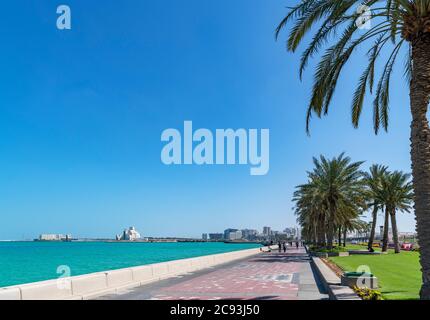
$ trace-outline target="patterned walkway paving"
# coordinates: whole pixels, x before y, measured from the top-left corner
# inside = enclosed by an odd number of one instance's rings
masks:
[[[288,248],[287,253],[262,253],[254,257],[186,275],[165,280],[112,295],[103,296],[99,299],[156,300],[228,300],[232,299],[239,300],[294,300],[327,299],[327,295],[322,290],[310,266],[310,259],[303,248],[296,249]]]

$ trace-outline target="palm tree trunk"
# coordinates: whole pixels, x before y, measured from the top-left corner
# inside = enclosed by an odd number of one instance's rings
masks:
[[[383,241],[382,252],[386,252],[388,249],[388,241],[389,217],[389,212],[387,208],[385,210],[385,217],[384,228]]]
[[[318,224],[318,230],[317,232],[318,236],[317,243],[318,241],[318,246],[321,247],[325,246],[325,235],[324,224],[324,220],[320,218],[320,220]]]
[[[334,205],[331,205],[330,208],[330,214],[328,222],[327,239],[327,247],[328,249],[332,249],[333,247],[333,240],[335,232],[334,228],[334,224],[335,214],[336,212],[334,208]]]
[[[347,234],[347,230],[345,227],[343,230],[343,247],[346,247],[346,240]]]
[[[316,246],[317,244],[317,240],[318,236],[317,232],[317,228],[316,223],[313,228],[313,245]]]
[[[342,235],[342,231],[341,226],[339,226],[338,231],[338,247],[342,246],[341,245]]]
[[[393,235],[393,239],[395,247],[395,253],[400,253],[400,247],[399,243],[397,226],[396,219],[395,210],[392,210],[390,213],[391,219],[392,231]]]
[[[368,248],[369,250],[372,249],[375,235],[376,225],[377,221],[377,217],[378,207],[376,206],[374,206],[372,214],[372,225],[371,232],[369,237]]]
[[[330,223],[329,226],[327,234],[327,247],[328,249],[332,249],[333,247],[334,229],[333,227]]]
[[[411,129],[411,157],[415,202],[414,206],[417,224],[417,231],[420,247],[420,259],[423,283],[421,288],[420,295],[421,299],[430,300],[430,129],[426,114],[428,109],[428,105],[430,100],[430,35],[427,32],[416,39],[412,45],[412,56],[413,62],[410,87],[410,102],[412,118]]]

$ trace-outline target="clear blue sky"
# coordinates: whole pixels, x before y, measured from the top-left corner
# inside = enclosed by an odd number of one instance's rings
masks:
[[[72,31],[56,30],[56,1],[25,0],[4,2],[0,14],[0,218],[0,239],[32,238],[41,233],[71,233],[76,236],[110,237],[132,224],[146,236],[200,236],[202,232],[217,232],[229,227],[261,229],[265,224],[279,230],[295,224],[291,200],[294,186],[306,180],[305,171],[312,168],[311,156],[322,154],[332,156],[344,151],[355,160],[366,160],[366,167],[375,162],[387,164],[393,169],[410,170],[408,89],[399,71],[393,80],[390,132],[375,137],[371,129],[371,100],[367,101],[360,129],[354,130],[350,123],[350,97],[361,70],[362,58],[347,66],[328,118],[313,121],[311,138],[305,134],[305,111],[313,74],[308,71],[303,82],[299,82],[297,71],[299,54],[287,54],[283,41],[274,42],[274,29],[285,13],[286,0],[217,0],[160,1],[74,0],[63,1],[72,8]],[[248,166],[164,166],[160,160],[160,133],[167,128],[181,128],[184,120],[192,120],[195,127],[210,128],[270,128],[270,173],[265,176],[250,176]],[[400,231],[414,231],[413,214],[399,216]]]

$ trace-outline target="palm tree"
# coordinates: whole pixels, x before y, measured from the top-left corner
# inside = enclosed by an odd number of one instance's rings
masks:
[[[298,217],[298,221],[309,234],[314,234],[314,242],[321,246],[326,245],[330,250],[333,246],[333,241],[335,230],[340,226],[344,226],[349,220],[357,218],[358,214],[363,206],[361,172],[359,169],[362,162],[351,162],[351,159],[343,154],[330,160],[321,155],[319,159],[313,158],[314,166],[314,170],[308,173],[308,183],[303,185],[297,186],[293,199],[296,203],[296,214]]]
[[[398,237],[398,232],[396,218],[396,211],[406,212],[410,212],[412,201],[413,199],[412,184],[409,180],[411,176],[400,171],[386,172],[381,180],[381,188],[376,197],[379,202],[384,203],[386,210],[386,224],[384,228],[384,242],[383,251],[387,249],[387,245],[386,241],[388,240],[388,217],[390,217],[395,248],[395,253],[400,253],[400,247]]]
[[[297,220],[302,227],[302,235],[307,241],[312,242],[314,246],[323,247],[326,245],[326,211],[325,205],[319,195],[318,187],[314,181],[310,181],[306,184],[297,186],[294,195],[293,201],[297,202],[295,212],[298,217]]]
[[[370,167],[369,172],[364,174],[364,179],[366,186],[366,197],[369,202],[368,206],[373,209],[372,212],[372,219],[371,228],[368,245],[368,249],[371,250],[373,246],[374,239],[377,222],[377,215],[379,210],[383,208],[383,204],[379,202],[377,196],[379,191],[381,187],[381,179],[387,170],[387,167],[380,165],[375,164]]]
[[[369,62],[360,78],[352,100],[352,122],[354,127],[358,127],[366,93],[373,91],[377,69],[376,65],[379,58],[385,59],[376,87],[373,105],[373,119],[375,134],[382,127],[388,129],[390,79],[396,62],[400,52],[406,52],[407,61],[405,69],[405,73],[409,81],[410,109],[412,117],[411,130],[411,153],[414,194],[414,206],[417,224],[417,231],[420,244],[420,262],[422,267],[423,281],[420,293],[421,299],[430,299],[430,143],[430,129],[427,117],[428,106],[430,99],[430,0],[302,0],[290,10],[286,17],[281,21],[276,31],[276,38],[288,24],[294,20],[294,24],[289,31],[287,42],[287,50],[294,52],[305,37],[311,30],[316,30],[301,58],[300,71],[301,76],[310,59],[325,48],[316,69],[313,89],[307,112],[306,127],[309,131],[309,121],[313,113],[320,117],[327,114],[341,72],[346,63],[351,57],[355,49],[362,45],[368,45],[368,54]],[[363,15],[363,4],[369,8],[369,16]]]

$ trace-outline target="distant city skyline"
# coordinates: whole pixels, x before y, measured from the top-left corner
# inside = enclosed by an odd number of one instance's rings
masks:
[[[260,235],[264,234],[264,230],[265,226],[258,228],[245,227],[243,228],[226,228],[221,230],[217,230],[213,232],[207,232],[204,230],[193,235],[164,234],[160,235],[141,232],[142,228],[133,226],[129,227],[121,227],[121,226],[117,228],[117,232],[111,235],[104,236],[98,235],[81,235],[71,232],[57,232],[53,229],[52,232],[40,232],[36,234],[32,235],[25,235],[23,234],[20,238],[0,239],[0,241],[9,240],[13,240],[17,241],[22,240],[32,240],[40,238],[43,236],[47,238],[51,237],[52,239],[61,238],[62,235],[64,239],[66,235],[70,238],[77,239],[91,238],[98,239],[114,239],[120,237],[126,232],[133,229],[137,230],[142,238],[153,237],[168,237],[187,238],[191,238],[200,239],[203,234],[207,234],[209,239],[209,234],[221,234],[224,238],[226,230],[231,229],[242,231],[246,230],[251,231],[256,230]],[[272,232],[285,232],[286,229],[293,228],[299,228],[295,225],[293,226],[281,227],[278,229],[269,227]],[[118,234],[118,230],[124,230],[122,234]]]

